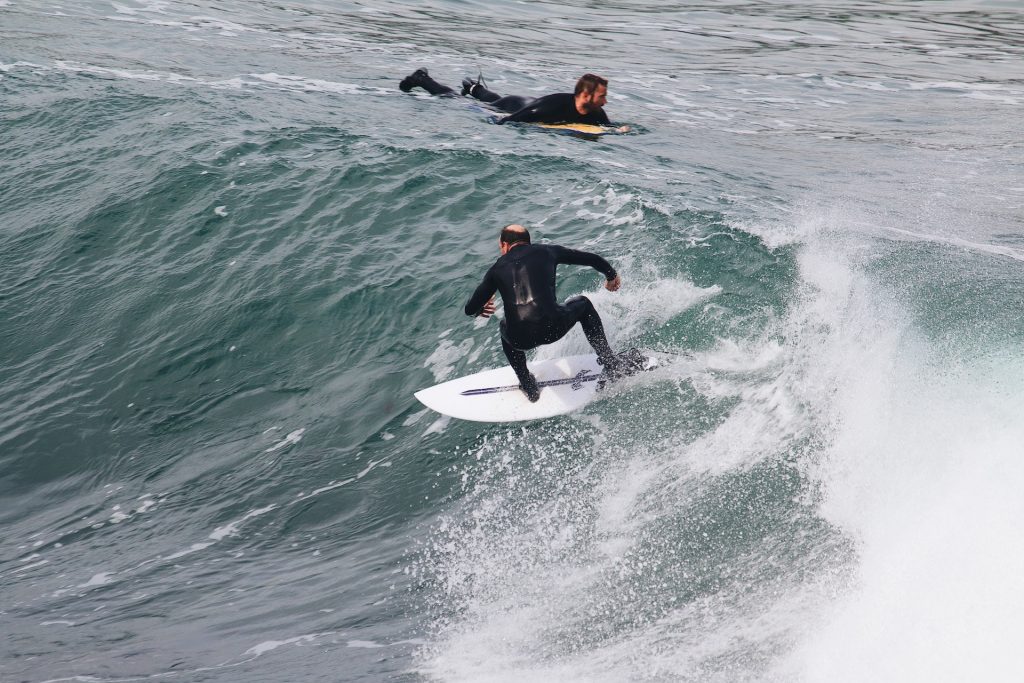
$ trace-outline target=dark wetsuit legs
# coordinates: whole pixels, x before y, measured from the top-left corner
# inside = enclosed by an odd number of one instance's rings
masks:
[[[501,340],[502,349],[521,384],[524,384],[530,374],[527,365],[527,361],[525,352],[512,346],[505,338],[503,333]],[[501,326],[504,327],[504,321]]]
[[[501,99],[500,95],[488,89],[477,81],[476,82],[469,78],[463,79],[463,94],[468,94],[476,99],[487,103],[491,103]]]
[[[580,323],[588,341],[603,364],[614,363],[614,354],[608,343],[600,317],[590,300],[584,296],[578,296],[570,299],[563,304],[558,318],[545,321],[543,325],[536,327],[519,327],[512,333],[503,320],[500,326],[503,351],[521,383],[528,374],[525,351],[540,345],[553,343],[564,336],[575,324]]]
[[[463,82],[463,94],[469,94],[475,98],[497,109],[510,113],[515,113],[534,101],[534,98],[528,98],[514,95],[502,96],[466,78]],[[399,86],[404,92],[408,92],[413,88],[418,87],[422,88],[432,95],[444,97],[454,97],[457,93],[451,88],[439,83],[430,76],[426,69],[418,69],[401,81]]]
[[[452,88],[442,85],[430,77],[426,69],[418,69],[402,80],[399,86],[402,91],[408,92],[415,87],[421,87],[432,95],[446,97],[454,97],[456,93]]]
[[[455,91],[451,88],[437,82],[431,77],[425,73],[418,80],[418,85],[429,92],[431,94],[437,96],[455,96]]]
[[[534,99],[513,95],[509,95],[500,98],[490,103],[491,106],[509,113],[514,113],[528,106]]]
[[[464,82],[464,92],[469,94],[476,99],[486,103],[495,108],[509,113],[513,113],[525,107],[533,99],[515,95],[501,96],[478,83],[474,83],[466,79]]]
[[[586,296],[576,296],[565,302],[564,307],[570,311],[571,316],[575,318],[572,324],[578,321],[581,325],[588,341],[601,361],[606,364],[614,361],[614,354],[608,343],[601,319],[592,303]]]

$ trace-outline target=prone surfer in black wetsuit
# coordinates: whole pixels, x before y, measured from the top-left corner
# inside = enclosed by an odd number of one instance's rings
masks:
[[[533,402],[539,400],[540,390],[533,374],[528,370],[525,351],[558,340],[579,322],[600,362],[612,376],[628,361],[615,355],[608,343],[600,317],[590,300],[584,296],[572,297],[563,304],[556,302],[555,273],[557,264],[588,265],[606,276],[605,288],[616,292],[621,284],[621,278],[607,261],[598,255],[554,245],[532,245],[528,229],[514,223],[502,229],[499,241],[502,256],[493,264],[465,306],[465,314],[472,316],[490,317],[496,308],[493,298],[496,291],[501,295],[505,316],[500,326],[502,348],[529,400]]]
[[[593,74],[585,74],[577,82],[573,93],[557,93],[535,98],[528,98],[515,95],[501,96],[485,87],[480,77],[475,82],[467,78],[463,80],[462,95],[469,95],[493,107],[510,114],[498,120],[498,124],[514,122],[555,124],[564,123],[577,123],[608,126],[612,125],[603,109],[607,99],[608,80]],[[435,81],[425,69],[418,69],[401,81],[399,88],[407,93],[414,87],[420,87],[437,96],[455,97],[454,90]],[[629,132],[629,126],[618,127],[618,132]]]

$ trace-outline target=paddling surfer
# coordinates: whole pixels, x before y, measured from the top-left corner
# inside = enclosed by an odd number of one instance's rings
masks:
[[[555,277],[557,264],[585,265],[600,271],[606,277],[605,288],[614,293],[621,285],[621,277],[607,261],[598,255],[554,245],[533,245],[527,228],[517,224],[511,224],[502,229],[499,240],[501,255],[488,271],[465,306],[465,314],[472,316],[490,317],[496,310],[494,292],[501,294],[505,316],[500,325],[502,349],[520,382],[520,386],[531,402],[539,400],[540,390],[533,374],[528,370],[525,351],[557,341],[579,322],[600,362],[611,376],[627,369],[629,359],[616,356],[608,344],[601,319],[590,300],[584,296],[572,297],[563,304],[556,302]]]
[[[508,114],[496,122],[500,125],[505,123],[582,124],[608,126],[612,125],[604,109],[607,99],[608,81],[603,77],[587,73],[577,81],[573,93],[556,93],[536,98],[531,98],[515,95],[502,96],[488,89],[480,77],[475,81],[468,78],[463,80],[462,95],[468,95]],[[400,82],[399,88],[407,93],[414,87],[420,87],[434,95],[451,97],[455,96],[455,91],[431,78],[425,68],[415,71]],[[629,126],[618,127],[618,132],[629,132]]]

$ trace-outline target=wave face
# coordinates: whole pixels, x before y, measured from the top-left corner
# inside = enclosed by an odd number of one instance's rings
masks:
[[[656,2],[217,2],[0,0],[0,589],[0,679],[15,681],[905,681],[1021,679],[1015,615],[1024,599],[1022,519],[1024,186],[1020,134],[1024,34],[1013,2],[707,3],[673,9]],[[616,347],[655,348],[676,359],[657,371],[625,382],[578,414],[536,423],[491,426],[447,420],[422,408],[411,394],[439,381],[503,364],[494,323],[466,319],[460,308],[496,255],[497,230],[510,221],[528,224],[537,239],[602,253],[624,274],[623,290],[607,293],[594,273],[563,266],[558,294],[591,296]],[[451,86],[481,71],[495,92],[529,95],[568,90],[588,70],[610,78],[609,116],[634,132],[597,141],[489,123],[490,114],[470,101],[399,92],[398,80],[420,66]],[[534,355],[544,359],[587,351],[579,331]]]

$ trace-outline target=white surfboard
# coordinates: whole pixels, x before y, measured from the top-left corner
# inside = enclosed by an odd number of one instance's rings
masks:
[[[415,397],[428,407],[442,414],[461,419],[482,422],[508,422],[539,419],[570,413],[584,406],[597,396],[602,370],[595,355],[590,354],[536,362],[528,365],[541,388],[539,401],[531,403],[521,389],[514,372],[510,366],[484,371],[439,384],[415,393]],[[658,362],[648,355],[647,369],[652,369]]]

